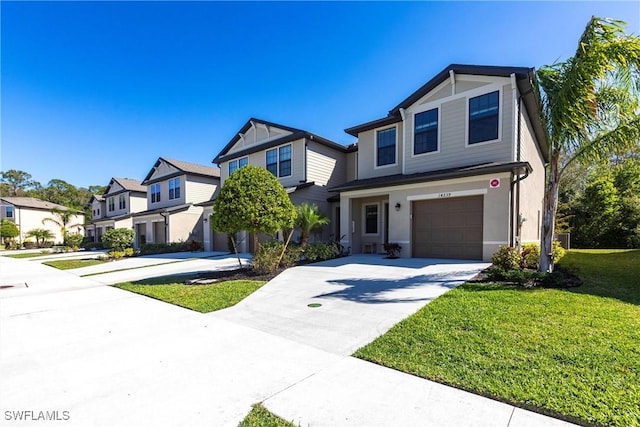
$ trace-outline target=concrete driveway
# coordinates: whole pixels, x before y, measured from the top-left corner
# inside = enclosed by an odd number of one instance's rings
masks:
[[[474,276],[490,264],[479,262],[425,259],[401,259],[389,260],[377,255],[354,255],[349,257],[288,269],[262,288],[235,306],[209,315],[227,320],[318,348],[335,354],[348,355],[385,332],[396,323],[417,311],[427,303]],[[313,309],[308,304],[321,304]]]
[[[281,417],[304,426],[468,425],[509,427],[569,425],[561,421],[346,356],[351,348],[356,348],[391,325],[481,267],[464,263],[410,260],[384,260],[374,257],[352,257],[341,260],[287,271],[237,307],[205,315],[111,287],[96,286],[96,282],[38,264],[47,274],[46,281],[59,291],[17,294],[0,292],[0,425],[129,426],[236,426],[245,417],[253,403],[260,402]],[[33,283],[46,278],[27,261],[0,259],[0,275]],[[67,419],[66,421],[41,421],[46,416]],[[306,307],[312,301],[323,305],[317,309]],[[73,288],[62,286],[73,277]]]

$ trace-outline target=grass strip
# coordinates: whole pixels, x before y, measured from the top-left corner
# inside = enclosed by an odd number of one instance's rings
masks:
[[[261,404],[254,404],[251,411],[239,425],[239,427],[295,427],[295,424],[284,420],[278,417],[269,411]]]
[[[143,295],[202,313],[206,313],[230,307],[236,304],[264,285],[265,281],[245,280],[235,280],[203,285],[184,285],[184,281],[197,276],[192,274],[161,277],[134,282],[125,282],[114,285],[115,287]]]
[[[395,326],[387,333],[357,351],[354,356],[405,372],[499,399],[527,408],[590,424],[613,426],[640,426],[640,279],[640,250],[630,251],[570,251],[562,262],[563,267],[575,270],[584,282],[581,287],[568,289],[531,289],[493,284],[465,284],[445,294]]]
[[[107,262],[102,260],[96,259],[69,259],[67,260],[61,260],[47,261],[42,263],[42,264],[56,268],[62,270],[74,269],[84,267],[101,264]]]

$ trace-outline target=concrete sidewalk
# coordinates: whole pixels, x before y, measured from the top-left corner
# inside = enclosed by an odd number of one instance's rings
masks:
[[[260,402],[282,418],[307,426],[380,426],[433,425],[522,427],[527,426],[561,426],[570,424],[344,355],[346,341],[341,341],[342,329],[336,328],[337,351],[322,350],[317,342],[309,346],[287,328],[277,327],[268,332],[254,325],[248,326],[221,312],[205,315],[111,287],[96,287],[93,281],[23,260],[0,261],[3,283],[6,271],[35,283],[43,279],[34,267],[46,269],[52,282],[76,278],[79,289],[0,298],[0,408],[2,425],[34,425],[33,421],[16,422],[14,415],[29,411],[68,411],[69,421],[36,422],[40,425],[90,426],[236,426],[245,417],[253,403]],[[376,324],[374,307],[381,307],[380,322],[388,321],[389,312],[405,310],[426,301],[412,301],[408,294],[449,282],[451,278],[435,283],[409,283],[407,276],[423,277],[423,268],[370,257],[365,265],[355,256],[321,266],[299,267],[291,277],[270,282],[243,305],[254,308],[258,301],[276,300],[281,287],[297,286],[300,297],[272,307],[273,311],[294,309],[297,301],[306,301],[303,289],[323,270],[327,281],[333,274],[342,276],[341,283],[314,284],[310,295],[328,305],[335,301],[347,305],[336,311],[335,324],[349,320],[339,312],[348,308],[352,319],[362,325]],[[311,336],[328,336],[329,320],[304,322],[304,316],[289,319]],[[372,279],[384,283],[385,276],[402,284],[388,293],[379,288],[346,283],[346,279]],[[360,338],[356,327],[350,340],[369,339],[370,330],[363,330]],[[316,293],[321,286],[331,287],[330,292]],[[315,313],[305,305],[303,312]],[[43,282],[39,286],[54,286]]]

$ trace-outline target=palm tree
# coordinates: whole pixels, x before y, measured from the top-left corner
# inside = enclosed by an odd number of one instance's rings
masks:
[[[295,227],[301,231],[301,241],[300,239],[301,246],[305,247],[308,243],[309,237],[313,232],[318,232],[322,227],[330,222],[329,218],[324,215],[318,208],[316,204],[309,204],[305,202],[300,205],[296,206],[297,216]]]
[[[541,98],[541,115],[546,125],[550,147],[550,161],[548,167],[544,201],[540,271],[553,272],[552,246],[558,202],[558,188],[559,182],[568,165],[574,161],[589,162],[604,158],[614,152],[640,146],[640,106],[639,102],[640,80],[640,38],[624,33],[624,22],[615,20],[592,17],[581,36],[575,55],[564,62],[559,62],[540,68],[537,73]]]
[[[26,234],[27,237],[32,237],[36,239],[36,244],[38,248],[43,247],[46,241],[51,240],[55,238],[55,236],[50,230],[42,228],[35,229],[29,230]]]
[[[59,227],[64,241],[63,243],[66,243],[66,239],[68,228],[75,227],[83,225],[78,223],[73,224],[69,224],[70,222],[77,214],[74,210],[68,209],[53,208],[51,212],[56,218],[45,218],[42,220],[42,224],[49,222],[53,223]]]

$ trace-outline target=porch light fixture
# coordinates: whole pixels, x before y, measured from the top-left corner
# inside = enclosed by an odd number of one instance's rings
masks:
[[[401,206],[401,205],[399,202],[395,204],[395,210],[398,211],[400,210]]]

